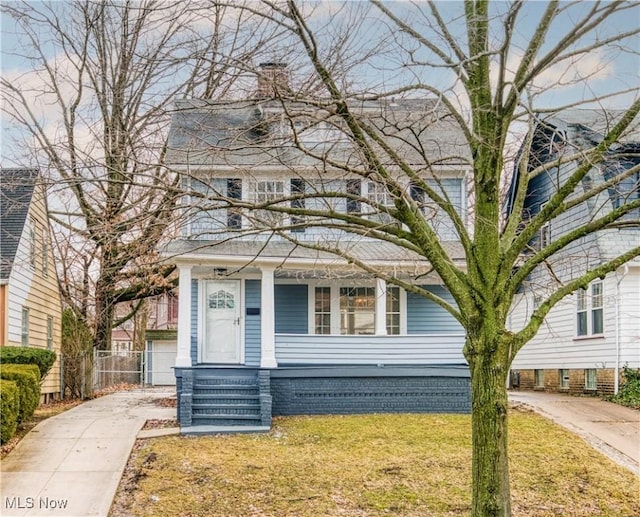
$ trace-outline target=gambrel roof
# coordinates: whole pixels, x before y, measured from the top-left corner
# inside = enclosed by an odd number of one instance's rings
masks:
[[[0,169],[0,281],[8,280],[12,269],[19,243],[26,221],[38,177],[38,171],[34,169]]]

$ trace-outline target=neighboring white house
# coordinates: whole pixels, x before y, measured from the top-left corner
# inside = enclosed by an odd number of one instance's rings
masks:
[[[586,393],[615,393],[619,387],[624,366],[640,368],[640,260],[636,259],[603,278],[595,280],[585,289],[565,298],[548,314],[536,337],[524,346],[512,364],[511,384],[521,388]],[[515,301],[510,318],[511,328],[519,329],[553,284],[573,277],[640,244],[639,209],[625,216],[628,225],[584,237],[564,251],[545,267],[535,271]],[[640,143],[627,141],[615,146],[605,162],[592,170],[584,180],[582,186],[585,190],[632,168],[637,169],[616,187],[603,190],[595,199],[556,218],[543,227],[532,248],[554,240],[576,226],[610,210],[626,200],[637,200],[640,192]],[[547,119],[537,125],[530,165],[552,161],[564,152],[569,153],[581,148],[587,148],[601,141],[604,118],[592,110],[573,110]],[[528,186],[528,194],[525,209],[534,216],[575,166],[575,161],[535,177]]]

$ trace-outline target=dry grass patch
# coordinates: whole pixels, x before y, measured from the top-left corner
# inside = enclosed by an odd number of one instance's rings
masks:
[[[399,515],[406,516],[465,516],[470,512],[470,417],[463,415],[364,415],[360,416],[294,417],[276,419],[270,434],[188,438],[171,437],[139,441],[111,513],[112,517],[125,516],[294,516],[298,517]],[[640,515],[636,477],[590,448],[585,442],[535,414],[513,411],[510,420],[511,470],[515,516],[533,516]]]

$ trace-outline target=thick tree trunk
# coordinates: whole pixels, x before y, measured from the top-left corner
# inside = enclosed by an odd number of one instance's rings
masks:
[[[111,347],[111,335],[115,308],[113,300],[109,295],[110,289],[101,288],[101,282],[96,283],[96,310],[95,321],[94,344],[94,348],[98,350],[109,350]]]
[[[508,402],[506,384],[508,365],[502,364],[495,350],[485,345],[484,349],[488,351],[483,354],[474,356],[470,362],[473,412],[472,417],[472,478],[473,482],[472,503],[472,517],[503,517],[511,515],[508,458],[507,451],[507,414]]]

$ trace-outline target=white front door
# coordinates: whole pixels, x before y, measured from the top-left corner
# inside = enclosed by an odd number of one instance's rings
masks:
[[[233,363],[237,364],[241,362],[241,340],[240,323],[241,319],[240,286],[240,281],[234,280],[207,280],[204,284],[204,331],[203,362],[218,363]]]

